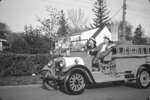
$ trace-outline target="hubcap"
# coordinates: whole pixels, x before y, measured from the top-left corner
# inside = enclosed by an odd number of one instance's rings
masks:
[[[145,87],[150,83],[150,76],[148,72],[147,71],[143,71],[141,74],[140,79],[141,85]]]
[[[70,86],[71,90],[75,91],[79,91],[85,87],[85,83],[84,78],[81,74],[76,73],[74,74],[70,77]]]

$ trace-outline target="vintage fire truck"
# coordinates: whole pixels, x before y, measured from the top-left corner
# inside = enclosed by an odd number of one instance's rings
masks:
[[[71,56],[57,57],[52,60],[50,60],[48,64],[44,66],[41,72],[41,76],[43,80],[43,84],[47,86],[50,86],[61,90],[67,93],[76,95],[82,93],[88,85],[106,82],[116,82],[120,81],[129,82],[129,81],[134,83],[139,88],[146,88],[150,86],[150,46],[148,45],[142,45],[122,44],[117,44],[117,45],[112,51],[112,58],[104,62],[106,63],[102,63],[101,68],[100,70],[94,71],[93,72],[91,64],[92,60],[92,56],[88,55],[86,51],[78,52],[71,52]]]

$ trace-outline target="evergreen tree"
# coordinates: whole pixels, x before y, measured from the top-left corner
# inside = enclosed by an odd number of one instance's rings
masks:
[[[104,0],[97,0],[94,4],[94,9],[93,10],[95,14],[96,18],[94,18],[94,23],[95,21],[94,26],[97,27],[104,27],[102,26],[107,25],[110,19],[109,16],[109,12],[106,5],[106,1],[105,3]]]
[[[132,26],[129,22],[125,21],[126,26],[125,27],[125,39],[128,41],[132,40]],[[119,35],[119,39],[122,40],[123,38],[122,29],[123,31],[123,22],[121,20],[119,23],[119,29],[118,27]]]
[[[146,44],[146,42],[145,38],[143,38],[144,33],[141,25],[137,25],[139,26],[136,28],[134,33],[133,44],[141,45],[142,44]]]
[[[116,37],[120,40],[122,40],[122,35],[123,37],[122,32],[123,25],[122,21],[114,21],[116,22],[112,22],[109,24],[107,26],[112,33],[112,36],[114,34],[115,36],[116,32],[118,36]],[[129,22],[125,21],[126,26],[125,30],[126,29],[125,31],[126,35],[125,36],[127,41],[131,41],[132,39],[132,29],[133,27]]]
[[[68,34],[68,30],[66,29],[68,29],[67,22],[65,19],[64,13],[62,9],[61,12],[61,16],[59,22],[59,28],[57,34],[59,37],[66,36]]]

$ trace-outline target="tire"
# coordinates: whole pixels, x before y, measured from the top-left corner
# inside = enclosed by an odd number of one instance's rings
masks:
[[[66,88],[64,83],[63,82],[60,86],[59,90],[64,93],[67,94],[69,94],[68,90],[66,89],[68,88]]]
[[[43,87],[49,90],[54,90],[55,88],[53,86],[53,81],[47,80],[43,80]]]
[[[78,71],[71,73],[68,79],[65,83],[65,88],[67,89],[65,89],[69,94],[76,95],[83,93],[85,89],[86,85],[86,81],[84,75],[80,72],[79,71],[77,72]]]
[[[148,88],[150,85],[150,73],[145,69],[141,69],[137,74],[136,82],[136,86],[139,88]]]

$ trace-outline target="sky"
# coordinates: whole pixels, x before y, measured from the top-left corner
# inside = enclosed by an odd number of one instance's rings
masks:
[[[35,27],[39,25],[38,20],[37,22],[37,17],[42,17],[46,16],[46,7],[49,6],[56,8],[59,10],[62,9],[66,12],[67,12],[67,10],[74,8],[80,8],[85,11],[85,16],[89,16],[88,23],[92,23],[93,22],[92,20],[94,16],[94,14],[92,10],[93,9],[93,5],[95,0],[2,0],[0,3],[0,22],[3,22],[10,26],[11,30],[15,32],[19,32],[24,31],[24,26],[25,24],[32,25]],[[126,20],[133,25],[133,28],[137,27],[138,24],[141,24],[144,29],[145,34],[148,36],[150,36],[150,2],[147,0],[127,0],[127,9]],[[107,6],[107,7],[110,12],[109,16],[112,17],[112,21],[120,21],[122,18],[122,11],[119,9],[121,9],[123,0],[106,0]]]

